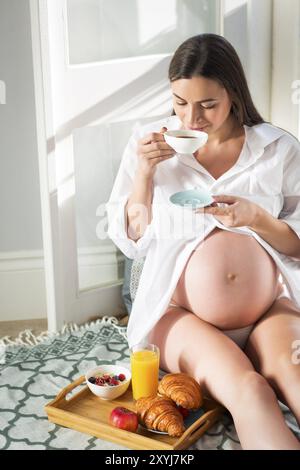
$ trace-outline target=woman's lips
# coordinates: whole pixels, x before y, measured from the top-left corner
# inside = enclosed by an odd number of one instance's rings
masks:
[[[208,125],[205,126],[196,128],[189,128],[189,130],[191,130],[202,131],[208,127]]]

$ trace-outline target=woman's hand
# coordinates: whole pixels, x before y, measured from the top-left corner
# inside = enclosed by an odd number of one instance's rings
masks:
[[[161,162],[173,157],[176,152],[165,142],[163,134],[168,129],[164,126],[159,133],[153,133],[149,134],[142,139],[138,140],[138,150],[137,152],[139,161],[138,166],[138,172],[144,176],[148,177],[152,177],[156,170],[156,165]]]
[[[197,213],[213,214],[221,223],[227,227],[237,227],[246,226],[250,227],[255,226],[256,217],[260,208],[258,205],[244,198],[230,195],[231,196],[224,195],[219,196],[213,196],[215,202],[211,206],[194,210]],[[229,205],[223,207],[217,206],[216,203],[225,203]]]

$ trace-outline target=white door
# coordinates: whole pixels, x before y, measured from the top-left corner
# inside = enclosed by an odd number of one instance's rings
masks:
[[[83,323],[98,315],[117,315],[124,310],[121,294],[123,257],[110,240],[101,236],[104,219],[103,208],[109,196],[124,147],[130,135],[133,123],[171,114],[171,98],[167,77],[167,71],[171,54],[185,38],[204,32],[220,32],[220,0],[86,0],[30,0],[37,104],[40,177],[49,329],[53,331],[60,329],[67,322]]]

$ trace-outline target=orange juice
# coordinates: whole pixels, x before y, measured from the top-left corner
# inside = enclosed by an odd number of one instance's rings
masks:
[[[136,400],[141,397],[145,397],[157,394],[159,371],[159,352],[157,347],[156,350],[150,350],[144,349],[132,351],[131,356],[131,364],[132,382],[133,398]]]

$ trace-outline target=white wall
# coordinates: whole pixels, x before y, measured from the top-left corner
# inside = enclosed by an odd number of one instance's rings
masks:
[[[273,70],[272,91],[272,122],[276,125],[285,129],[300,139],[300,104],[299,100],[300,94],[300,0],[289,0],[285,3],[280,0],[274,0],[273,10],[275,27],[273,34],[273,61],[272,66]]]
[[[0,188],[1,214],[0,252],[38,249],[42,249],[41,215],[39,191],[37,147],[36,138],[32,56],[31,47],[29,7],[29,0],[1,0],[0,5],[0,79],[6,83],[6,104],[0,106]]]
[[[6,104],[0,106],[0,272],[0,320],[32,318],[40,318],[46,316],[45,301],[44,273],[40,262],[39,268],[35,263],[37,253],[41,258],[42,242],[41,217],[38,172],[38,163],[35,118],[33,71],[29,6],[29,0],[0,0],[0,79],[6,84]]]
[[[230,42],[236,50],[244,68],[252,98],[256,107],[264,119],[268,122],[271,118],[271,94],[272,66],[272,0],[224,0],[224,35]]]
[[[300,111],[299,100],[293,101],[293,93],[298,96],[300,85],[296,83],[300,78],[300,0],[224,0],[224,36],[230,41],[237,51],[243,64],[254,103],[264,119],[271,122],[275,125],[283,128],[300,138]]]
[[[237,52],[244,68],[247,75],[248,69],[248,58],[247,35],[247,0],[224,0],[224,35],[227,40],[233,45]]]

